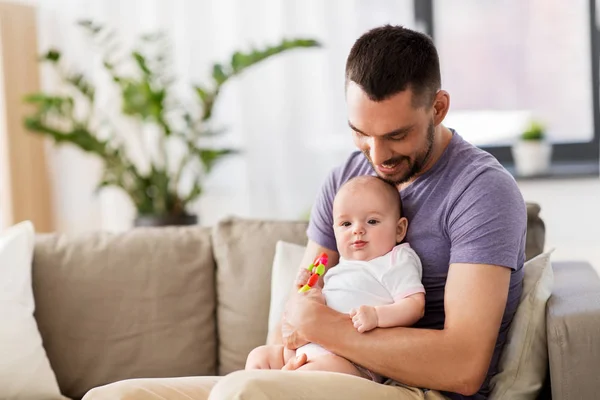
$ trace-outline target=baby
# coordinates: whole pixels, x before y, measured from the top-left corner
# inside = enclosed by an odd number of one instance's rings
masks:
[[[424,315],[424,288],[421,282],[422,268],[420,259],[407,243],[401,244],[407,232],[407,220],[402,214],[402,206],[399,192],[395,186],[377,177],[371,176],[360,176],[347,181],[337,193],[333,205],[334,232],[340,259],[339,263],[325,273],[322,293],[328,306],[339,312],[348,314],[358,332],[367,332],[377,327],[381,328],[413,325]],[[245,369],[280,369],[292,358],[305,352],[308,362],[298,370],[316,370],[346,373],[380,382],[384,379],[380,376],[333,353],[314,343],[309,343],[294,351],[281,345],[260,346],[249,354]],[[305,283],[311,273],[302,266],[299,277],[301,284]]]

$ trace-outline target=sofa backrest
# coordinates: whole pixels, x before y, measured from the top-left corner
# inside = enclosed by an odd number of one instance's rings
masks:
[[[222,221],[213,228],[190,227],[174,228],[140,228],[118,234],[100,232],[77,236],[55,234],[37,236],[33,267],[33,286],[36,303],[35,315],[49,359],[63,394],[72,398],[79,398],[93,387],[128,378],[225,374],[244,367],[247,354],[255,347],[265,343],[267,338],[271,274],[276,242],[281,240],[302,245],[306,243],[306,221],[271,221],[231,218]],[[535,205],[528,205],[527,259],[542,252],[544,243],[544,227]]]
[[[218,356],[219,362],[218,373],[222,375],[243,368],[248,354],[256,346],[265,344],[267,334],[271,284],[271,273],[276,243],[279,240],[300,244],[306,244],[306,222],[267,221],[240,219],[235,218],[223,221],[216,226],[213,232],[213,241],[215,258],[217,265],[216,277],[217,299],[217,318],[219,347]]]
[[[35,315],[45,348],[62,393],[71,398],[81,398],[90,388],[126,378],[198,375],[212,375],[216,373],[217,355],[214,276],[215,266],[212,251],[210,229],[197,227],[184,228],[139,228],[122,234],[96,233],[73,236],[55,234],[37,236],[33,265],[33,286],[36,305]]]

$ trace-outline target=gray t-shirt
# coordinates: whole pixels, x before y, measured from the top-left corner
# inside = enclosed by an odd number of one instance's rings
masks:
[[[486,380],[476,396],[470,397],[447,393],[452,399],[485,399],[489,394],[489,380],[497,371],[499,356],[522,292],[523,267],[525,256],[526,222],[526,205],[514,179],[491,155],[463,140],[460,135],[453,131],[453,137],[442,155],[433,167],[400,192],[403,200],[404,211],[409,223],[406,240],[421,258],[423,269],[422,281],[426,291],[425,315],[415,326],[421,328],[442,329],[444,325],[444,291],[450,263],[472,263],[504,266],[512,270],[507,304],[495,349]],[[352,177],[363,175],[376,175],[374,170],[360,151],[351,154],[346,162],[332,171],[323,185],[312,210],[307,233],[309,239],[326,248],[337,251],[333,228],[332,206],[334,197],[341,185]]]

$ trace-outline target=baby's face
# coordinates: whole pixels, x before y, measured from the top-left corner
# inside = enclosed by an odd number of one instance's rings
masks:
[[[334,229],[338,251],[344,259],[368,261],[381,256],[392,250],[396,243],[402,240],[404,232],[399,232],[399,212],[393,208],[398,206],[390,202],[390,198],[379,185],[369,182],[365,184],[356,184],[349,188],[343,187],[336,196],[333,207]]]

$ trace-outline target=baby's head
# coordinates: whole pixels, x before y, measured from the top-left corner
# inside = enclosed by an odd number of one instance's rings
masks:
[[[334,200],[333,208],[334,230],[338,251],[342,257],[346,259],[367,261],[382,256],[392,250],[395,245],[404,239],[407,228],[407,219],[402,216],[402,206],[399,191],[395,186],[377,177],[371,176],[360,176],[347,181],[339,190]]]

